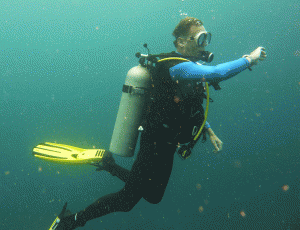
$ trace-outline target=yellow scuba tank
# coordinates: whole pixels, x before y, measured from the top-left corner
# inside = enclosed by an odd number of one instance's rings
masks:
[[[149,92],[151,88],[151,77],[150,72],[145,66],[139,65],[129,70],[123,86],[121,100],[114,128],[109,150],[113,153],[125,157],[133,157],[139,133],[139,127],[141,124],[145,106],[147,100],[149,96]]]

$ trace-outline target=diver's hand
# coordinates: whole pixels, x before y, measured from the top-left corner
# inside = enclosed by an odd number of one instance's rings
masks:
[[[209,135],[210,140],[213,145],[214,145],[215,149],[215,150],[212,151],[215,153],[217,153],[221,151],[223,146],[223,142],[214,134],[213,135]]]
[[[251,66],[259,64],[258,63],[258,61],[262,61],[267,57],[266,52],[264,47],[258,47],[258,48],[254,50],[254,51],[250,53],[249,57],[251,60],[251,64],[250,64]]]

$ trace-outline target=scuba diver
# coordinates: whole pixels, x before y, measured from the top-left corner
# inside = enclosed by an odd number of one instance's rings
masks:
[[[219,82],[229,79],[258,63],[258,61],[266,59],[266,53],[264,47],[259,47],[250,54],[236,60],[214,66],[208,66],[200,64],[196,61],[212,62],[213,54],[204,50],[211,41],[211,34],[205,30],[202,21],[192,17],[186,17],[180,21],[172,34],[175,38],[174,44],[177,50],[167,55],[169,57],[178,57],[173,59],[167,59],[163,62],[157,62],[154,73],[158,76],[153,80],[154,90],[154,95],[144,122],[142,128],[139,151],[131,169],[127,170],[116,164],[111,152],[105,152],[102,162],[98,163],[96,171],[106,171],[121,179],[125,184],[121,190],[101,197],[85,209],[74,214],[69,211],[66,203],[50,229],[61,230],[68,230],[84,226],[87,221],[115,212],[130,212],[142,197],[151,204],[158,204],[162,199],[172,170],[174,155],[180,144],[185,143],[195,142],[193,138],[202,126],[203,140],[207,132],[217,152],[221,150],[223,143],[215,134],[207,122],[202,104],[204,99],[211,100],[203,94],[207,90],[202,83],[209,83],[216,90],[220,89]],[[191,153],[191,149],[183,152]]]

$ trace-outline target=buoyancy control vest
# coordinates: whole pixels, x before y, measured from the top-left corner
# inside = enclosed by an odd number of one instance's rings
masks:
[[[190,60],[182,58],[179,54],[172,52],[172,53],[153,55],[148,54],[146,55],[138,53],[136,55],[139,59],[139,65],[129,70],[122,88],[122,95],[116,120],[110,145],[109,151],[120,156],[129,157],[133,157],[138,137],[138,131],[143,131],[143,126],[147,123],[156,128],[164,128],[169,131],[169,142],[178,144],[189,143],[181,147],[178,152],[184,160],[191,154],[191,150],[204,132],[204,125],[207,117],[209,104],[210,100],[206,100],[206,107],[205,114],[202,106],[203,98],[206,98],[203,86],[196,87],[194,90],[195,94],[188,97],[183,96],[180,83],[172,81],[169,72],[169,68],[182,62]],[[206,83],[208,97],[209,93],[208,83]],[[143,46],[148,49],[146,44]]]
[[[151,92],[153,100],[148,106],[148,112],[146,120],[153,125],[157,125],[170,130],[170,135],[173,134],[170,138],[175,143],[179,145],[189,143],[198,132],[204,120],[204,110],[202,104],[206,95],[204,94],[205,90],[202,84],[195,84],[192,95],[185,95],[183,92],[183,87],[185,87],[181,82],[172,80],[172,77],[170,76],[169,69],[176,65],[189,60],[178,57],[174,58],[173,53],[163,54],[170,57],[161,59],[156,64],[155,68],[151,72],[153,84],[152,83],[153,88]],[[203,129],[202,133],[206,132]]]

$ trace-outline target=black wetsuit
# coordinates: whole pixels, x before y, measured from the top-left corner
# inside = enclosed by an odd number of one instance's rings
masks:
[[[140,144],[140,148],[131,170],[127,170],[116,164],[112,164],[108,170],[113,175],[118,177],[125,182],[125,186],[120,191],[103,196],[78,214],[77,226],[83,226],[88,221],[108,214],[114,212],[130,212],[142,197],[143,198],[150,203],[155,204],[159,203],[162,199],[172,171],[174,155],[176,151],[178,143],[172,141],[175,137],[176,133],[170,128],[165,127],[163,122],[154,125],[149,122],[147,122],[141,135]]]
[[[100,198],[78,214],[76,223],[73,215],[62,220],[73,228],[84,225],[87,221],[106,215],[113,212],[129,212],[139,201],[142,198],[153,204],[159,203],[162,199],[172,171],[174,155],[176,151],[179,140],[183,140],[182,137],[191,136],[193,125],[195,125],[199,128],[203,122],[204,118],[204,112],[201,104],[196,106],[198,110],[202,110],[196,115],[190,118],[191,112],[190,103],[181,104],[183,102],[174,100],[174,92],[169,91],[169,94],[159,93],[162,98],[159,102],[152,105],[151,110],[147,117],[146,122],[143,126],[144,130],[142,132],[140,142],[140,149],[130,171],[114,164],[108,170],[112,175],[116,175],[125,182],[125,186],[120,191],[106,195]],[[175,64],[164,66],[165,72],[161,70],[162,74],[167,75],[169,67]],[[199,102],[199,95],[195,95],[198,97],[196,102]],[[178,121],[186,121],[184,124]],[[163,91],[167,89],[162,87]]]
[[[146,125],[142,133],[140,143],[140,149],[137,155],[137,157],[130,171],[115,165],[113,169],[109,169],[112,175],[116,175],[126,181],[124,188],[118,192],[109,194],[102,197],[85,209],[83,216],[86,221],[106,215],[113,212],[129,212],[139,201],[142,198],[153,204],[159,203],[162,199],[172,170],[174,154],[177,147],[175,143],[169,144],[164,137],[167,133],[163,133],[165,127],[153,129]]]
[[[182,143],[186,143],[191,140],[191,134],[195,127],[199,130],[204,118],[204,111],[202,106],[203,100],[203,86],[198,84],[204,77],[213,84],[215,78],[218,82],[234,76],[248,68],[250,64],[244,57],[235,61],[218,65],[214,67],[202,66],[195,63],[176,60],[157,63],[157,76],[154,80],[155,99],[152,105],[144,127],[141,138],[140,147],[137,157],[130,171],[115,165],[109,170],[112,174],[117,176],[126,182],[124,188],[117,192],[103,196],[84,210],[78,213],[77,220],[75,223],[75,214],[62,219],[63,225],[73,229],[78,226],[82,226],[88,221],[105,215],[114,212],[128,212],[143,198],[150,203],[157,204],[162,200],[172,169],[174,154],[176,150],[178,142]]]
[[[87,221],[106,215],[113,212],[128,212],[143,198],[147,201],[153,204],[159,203],[162,199],[172,171],[174,155],[177,147],[176,143],[168,143],[169,139],[167,129],[161,123],[161,127],[157,126],[154,128],[148,124],[143,127],[144,129],[141,135],[140,144],[140,149],[130,171],[118,165],[114,164],[108,170],[113,175],[118,177],[125,182],[125,186],[120,191],[106,195],[100,198],[84,210],[78,213],[77,220],[75,223],[74,214],[62,220],[69,226],[67,227],[73,226],[69,229],[73,229],[80,226],[84,226]]]

